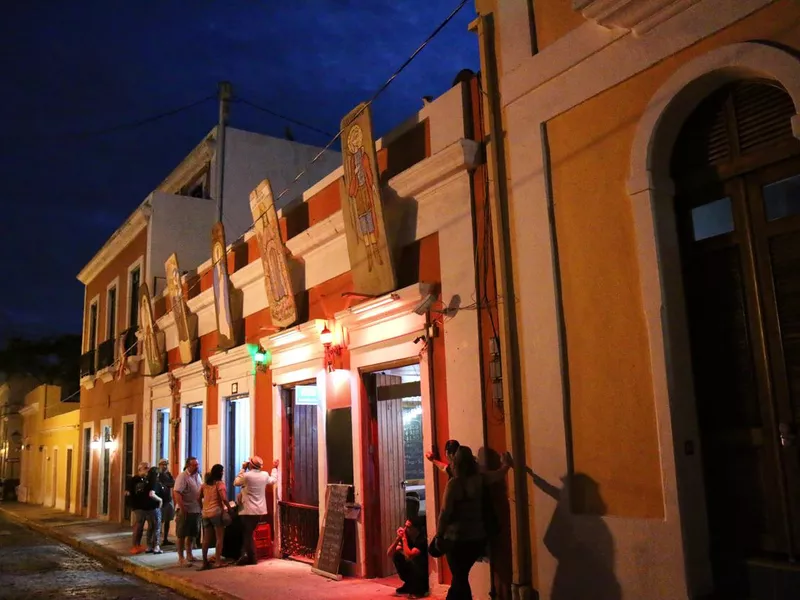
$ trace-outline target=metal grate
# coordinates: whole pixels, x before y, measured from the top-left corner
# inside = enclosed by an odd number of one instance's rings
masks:
[[[97,361],[97,369],[99,370],[110,366],[114,364],[115,339],[110,339],[101,343],[98,347],[97,352],[98,356]]]
[[[95,350],[91,350],[88,352],[83,354],[80,358],[80,378],[85,377],[91,375],[95,373]]]
[[[313,560],[315,556],[319,535],[319,507],[285,502],[279,502],[280,532],[280,542],[281,554],[285,557],[295,557]]]

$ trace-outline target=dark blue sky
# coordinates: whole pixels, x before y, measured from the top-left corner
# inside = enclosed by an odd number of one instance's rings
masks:
[[[34,336],[64,332],[81,332],[83,289],[75,276],[123,220],[215,124],[217,108],[213,101],[145,126],[101,136],[71,136],[134,122],[215,94],[218,80],[232,81],[235,95],[328,131],[337,131],[340,118],[359,102],[368,98],[458,4],[458,0],[295,0],[280,2],[261,0],[38,0],[8,3],[0,23],[0,114],[5,116],[0,136],[0,171],[3,215],[0,221],[0,282],[0,343],[10,335]],[[378,137],[421,107],[421,96],[437,96],[448,89],[460,68],[478,69],[477,39],[466,29],[475,12],[471,1],[373,105],[373,117]],[[231,126],[282,136],[287,123],[241,104],[232,105]],[[325,137],[292,125],[297,140],[324,146]]]

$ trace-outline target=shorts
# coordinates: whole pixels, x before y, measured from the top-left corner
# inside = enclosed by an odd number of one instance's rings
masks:
[[[161,508],[162,514],[162,521],[173,521],[175,514],[174,505],[171,503],[164,503]]]
[[[141,509],[134,509],[132,512],[133,520],[132,525],[144,524],[146,519],[146,511]]]
[[[200,523],[201,513],[186,513],[182,511],[176,511],[176,536],[179,538],[195,538],[199,534],[200,528]]]
[[[203,517],[203,523],[204,527],[208,528],[215,527],[223,527],[222,518],[222,513],[208,517]]]

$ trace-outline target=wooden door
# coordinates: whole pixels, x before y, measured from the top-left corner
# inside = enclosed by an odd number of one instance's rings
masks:
[[[684,127],[677,141],[672,167],[678,190],[676,200],[697,407],[701,435],[712,559],[718,592],[727,598],[746,597],[756,584],[743,566],[753,557],[792,561],[798,547],[800,469],[792,436],[797,428],[800,382],[800,216],[800,161],[785,158],[800,153],[800,146],[791,134],[790,116],[795,113],[786,93],[773,85],[749,82],[725,87],[702,104]]]
[[[58,469],[58,450],[54,448],[52,459],[52,492],[50,502],[51,508],[56,506],[57,491]]]
[[[122,493],[122,497],[125,498],[124,492],[128,489],[131,480],[134,475],[134,458],[135,454],[134,441],[134,422],[125,422],[123,425],[123,472],[124,476],[121,479],[123,487]],[[129,500],[124,500],[124,521],[130,521],[131,517],[131,508]],[[160,460],[161,456],[156,458]]]
[[[382,374],[377,374],[378,399],[377,406],[379,481],[381,516],[381,536],[380,541],[383,554],[382,575],[387,576],[396,572],[391,558],[386,556],[385,550],[396,537],[396,531],[405,521],[405,466],[402,398],[381,399],[380,388],[401,383],[401,377]]]
[[[66,470],[65,477],[66,481],[65,496],[65,511],[69,512],[71,508],[72,473],[73,465],[73,449],[69,448],[66,452]]]

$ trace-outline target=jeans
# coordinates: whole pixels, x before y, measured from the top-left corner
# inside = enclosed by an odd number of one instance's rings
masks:
[[[396,570],[406,589],[413,593],[422,593],[427,591],[429,586],[427,567],[427,561],[426,559],[424,568],[421,564],[422,561],[418,560],[407,559],[404,555],[402,551],[396,551],[393,556],[393,562]]]
[[[448,564],[452,573],[451,585],[446,597],[447,600],[472,600],[472,594],[469,582],[469,573],[472,567],[481,556],[485,546],[485,540],[452,540],[450,549],[446,553]]]
[[[252,563],[257,562],[255,549],[254,534],[257,527],[263,515],[241,515],[243,532],[243,549],[248,561]]]
[[[134,509],[133,512],[133,527],[132,531],[133,541],[133,547],[137,547],[141,545],[142,536],[146,519],[146,511],[138,509]]]
[[[148,548],[154,550],[159,544],[159,535],[161,528],[161,508],[155,508],[157,509],[145,511],[145,519],[148,525],[147,536]]]

